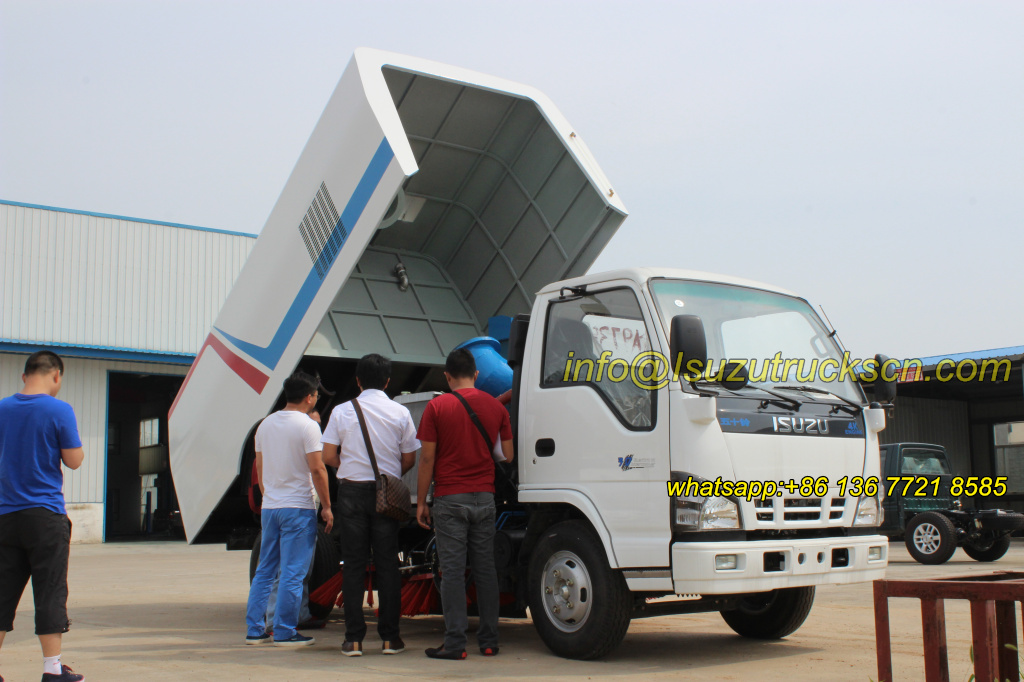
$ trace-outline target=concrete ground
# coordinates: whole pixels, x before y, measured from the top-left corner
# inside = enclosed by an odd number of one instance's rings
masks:
[[[604,660],[584,662],[556,658],[543,646],[529,620],[502,621],[502,653],[494,659],[472,654],[461,663],[425,659],[421,649],[441,643],[443,628],[441,617],[425,616],[402,620],[407,652],[396,656],[381,656],[372,623],[363,658],[345,658],[339,653],[344,632],[338,608],[326,629],[314,632],[318,644],[298,650],[243,646],[249,552],[226,552],[222,546],[188,547],[180,543],[76,545],[72,549],[69,613],[74,625],[64,640],[64,662],[86,675],[88,681],[169,680],[447,679],[603,679],[834,680],[876,679],[871,584],[819,588],[814,608],[803,627],[784,641],[771,642],[750,641],[733,634],[717,613],[634,620],[621,646]],[[0,653],[0,674],[9,682],[40,679],[41,657],[33,631],[31,598],[27,591],[15,624]],[[919,601],[890,600],[896,680],[923,679]],[[1015,542],[1007,556],[993,564],[978,564],[960,551],[945,566],[929,567],[914,563],[901,544],[891,544],[890,578],[914,578],[1024,568],[1024,543]],[[969,612],[966,604],[953,601],[946,605],[951,680],[966,680],[971,673]]]

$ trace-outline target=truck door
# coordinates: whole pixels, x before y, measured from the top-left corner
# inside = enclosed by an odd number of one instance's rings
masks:
[[[653,388],[638,375],[649,376],[655,368],[649,364],[640,372],[638,362],[651,357],[653,330],[650,315],[630,281],[583,294],[551,298],[543,319],[543,337],[531,345],[533,361],[523,379],[525,401],[520,410],[521,499],[529,499],[529,490],[565,490],[567,503],[578,504],[580,496],[590,501],[611,536],[614,558],[620,567],[668,566],[670,545],[669,504],[664,483],[669,478],[667,390]]]
[[[945,451],[934,446],[916,445],[902,445],[899,449],[900,458],[899,469],[894,475],[901,477],[901,481],[893,486],[893,497],[899,496],[902,502],[903,512],[907,520],[919,513],[935,510],[942,510],[951,508],[956,497],[949,492],[953,478]]]

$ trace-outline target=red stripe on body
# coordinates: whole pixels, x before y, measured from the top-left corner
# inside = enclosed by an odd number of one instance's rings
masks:
[[[267,375],[245,361],[233,352],[219,339],[211,333],[206,339],[188,373],[169,411],[169,417],[173,414],[174,410],[203,354],[208,347],[212,348],[228,366],[254,390],[260,395],[269,379]]]

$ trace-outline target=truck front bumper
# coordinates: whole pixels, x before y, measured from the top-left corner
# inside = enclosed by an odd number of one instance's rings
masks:
[[[729,594],[766,591],[779,588],[863,582],[884,578],[888,555],[888,539],[882,535],[784,540],[729,542],[677,542],[672,545],[672,575],[674,591],[678,594]]]

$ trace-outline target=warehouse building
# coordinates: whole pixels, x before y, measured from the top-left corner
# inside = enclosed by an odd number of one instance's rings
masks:
[[[65,471],[65,497],[76,543],[135,536],[168,527],[176,507],[167,458],[167,412],[178,388],[256,240],[252,235],[0,200],[0,396],[20,391],[24,362],[30,352],[48,347],[65,358],[65,376],[60,398],[74,406],[87,459],[78,471]]]
[[[964,504],[987,508],[1011,508],[1024,512],[1024,346],[1004,348],[920,358],[920,367],[911,367],[900,376],[893,414],[880,437],[881,443],[912,442],[941,445],[947,451],[954,474],[964,476],[1006,476],[1007,492],[1005,496],[964,500]]]

